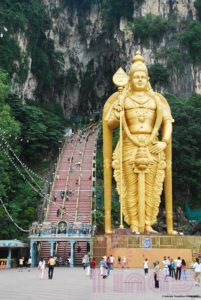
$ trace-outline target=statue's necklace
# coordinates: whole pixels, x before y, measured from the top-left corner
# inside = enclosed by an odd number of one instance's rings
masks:
[[[141,107],[144,107],[144,103],[145,104],[151,99],[148,97],[143,101],[142,101],[131,96],[129,97]]]
[[[138,121],[141,123],[143,123],[145,120],[149,112],[149,109],[147,105],[149,100],[151,99],[149,97],[145,100],[143,102],[139,101],[132,97],[130,97],[131,99],[135,101],[138,106],[136,107],[140,108],[135,110],[136,114],[137,118],[138,116]]]

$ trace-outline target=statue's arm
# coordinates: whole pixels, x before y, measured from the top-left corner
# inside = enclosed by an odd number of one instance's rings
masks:
[[[171,111],[169,105],[167,101],[161,94],[157,93],[154,94],[158,97],[160,97],[159,98],[161,102],[160,104],[163,112],[162,127],[162,141],[166,143],[166,145],[168,144],[171,138],[172,132],[173,127],[172,124],[174,121],[173,116],[172,118]]]
[[[119,126],[119,116],[120,114],[118,110],[117,111],[118,101],[118,100],[114,102],[116,103],[113,103],[113,104],[110,108],[105,118],[105,120],[110,128],[110,129],[114,129]]]
[[[155,154],[159,153],[167,148],[167,144],[168,145],[171,138],[172,132],[172,124],[174,121],[172,117],[171,112],[166,100],[164,99],[166,102],[161,103],[162,113],[163,116],[162,121],[162,137],[161,141],[153,142],[153,146],[150,149],[151,153],[155,153]]]
[[[163,113],[163,117],[162,126],[163,127],[162,134],[162,141],[166,143],[167,144],[168,144],[170,140],[172,135],[172,131],[173,127],[172,124],[174,121],[172,117],[171,112],[169,106],[165,106],[167,107],[164,107]]]
[[[163,123],[162,138],[162,142],[166,142],[164,143],[168,144],[171,138],[172,132],[172,122],[169,118],[168,120],[164,120]]]

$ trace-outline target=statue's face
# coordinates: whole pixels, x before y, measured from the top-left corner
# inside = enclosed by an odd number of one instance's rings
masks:
[[[138,71],[134,73],[132,77],[131,82],[133,89],[136,90],[140,91],[144,90],[147,84],[148,80],[148,78],[145,72],[141,71]]]

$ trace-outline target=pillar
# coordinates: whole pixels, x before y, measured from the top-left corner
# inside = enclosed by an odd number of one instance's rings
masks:
[[[75,241],[70,241],[71,251],[70,250],[71,257],[70,255],[71,260],[70,267],[74,267],[74,245]]]
[[[12,252],[12,248],[8,248],[8,254],[6,264],[6,268],[11,268],[11,260]]]
[[[50,242],[50,256],[52,256],[53,258],[54,254],[54,241],[50,241],[49,244]]]
[[[31,240],[30,243],[30,257],[32,258],[32,262],[31,266],[33,267],[36,266],[36,242]]]

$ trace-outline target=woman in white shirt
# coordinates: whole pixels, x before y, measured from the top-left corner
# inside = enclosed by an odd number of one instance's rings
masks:
[[[46,264],[44,259],[42,257],[39,262],[38,268],[40,272],[40,278],[43,279],[44,278],[45,268],[45,264]]]
[[[127,266],[127,260],[126,256],[123,256],[122,261],[122,268],[126,268]]]
[[[149,267],[148,266],[148,259],[146,258],[144,262],[144,272],[146,277],[148,275],[148,271]]]
[[[162,261],[163,269],[163,273],[166,279],[169,275],[168,261],[166,257],[167,256],[164,256],[164,260]]]

